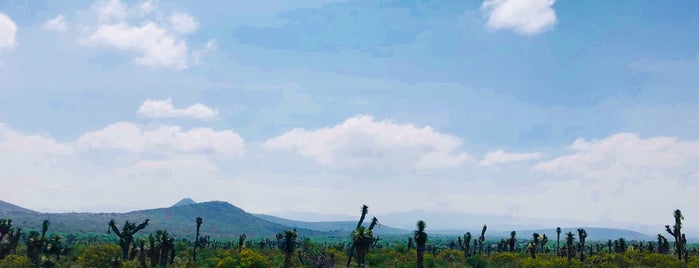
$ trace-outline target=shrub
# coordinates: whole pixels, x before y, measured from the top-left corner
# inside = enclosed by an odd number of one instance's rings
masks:
[[[20,255],[9,255],[4,258],[5,259],[0,260],[0,268],[18,268],[31,267],[32,265],[30,261],[26,256]]]
[[[110,267],[114,258],[120,257],[122,253],[120,248],[116,245],[112,244],[98,244],[86,248],[79,256],[77,262],[85,267]]]

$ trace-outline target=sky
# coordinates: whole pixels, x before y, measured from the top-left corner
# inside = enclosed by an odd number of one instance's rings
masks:
[[[686,217],[685,226],[699,228],[699,175],[699,34],[699,6],[693,1],[572,1],[538,0],[431,1],[206,1],[37,1],[11,0],[0,4],[0,199],[41,212],[117,212],[168,206],[187,196],[197,201],[224,200],[253,213],[314,213],[356,215],[363,203],[374,213],[424,211],[586,221],[602,226],[622,226],[634,223],[664,226],[673,222],[672,212],[679,207]]]

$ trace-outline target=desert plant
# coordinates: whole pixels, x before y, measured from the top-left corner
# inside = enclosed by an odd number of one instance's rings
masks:
[[[566,235],[566,255],[568,260],[568,264],[570,267],[572,260],[572,259],[575,255],[575,251],[573,246],[574,240],[574,235],[572,232],[568,232]]]
[[[516,247],[516,231],[511,231],[510,236],[510,237],[507,241],[508,246],[509,250],[509,252],[514,252]]]
[[[561,256],[560,251],[560,240],[561,228],[559,227],[556,228],[557,237],[556,248],[556,252],[557,256]]]
[[[284,268],[291,268],[291,258],[296,247],[297,243],[297,233],[295,229],[292,231],[287,230],[278,236],[282,238],[282,243],[280,246],[285,255],[284,264]]]
[[[585,230],[581,228],[579,230],[578,228],[579,245],[578,250],[580,253],[580,261],[583,262],[585,261],[585,240],[587,236],[587,234]]]
[[[424,231],[426,227],[425,221],[421,220],[417,222],[417,229],[414,233],[414,237],[417,244],[417,267],[419,268],[423,268],[424,266],[423,261],[423,257],[426,241],[427,243],[428,236]]]
[[[685,246],[682,240],[682,235],[681,231],[682,225],[682,221],[684,218],[680,210],[678,209],[674,211],[675,224],[671,230],[669,224],[665,226],[667,232],[674,237],[675,241],[675,251],[677,255],[678,260],[682,260],[682,256],[685,250]]]
[[[196,217],[195,221],[196,225],[196,231],[194,244],[193,253],[193,261],[196,262],[197,250],[199,248],[199,244],[200,240],[199,241],[200,228],[203,222],[203,221],[202,217]]]
[[[110,220],[108,224],[108,232],[113,231],[119,238],[119,245],[122,251],[122,259],[127,261],[128,257],[129,250],[133,241],[134,235],[139,231],[145,228],[149,224],[149,219],[146,219],[144,222],[137,226],[133,223],[126,221],[120,231],[117,227],[114,220]]]

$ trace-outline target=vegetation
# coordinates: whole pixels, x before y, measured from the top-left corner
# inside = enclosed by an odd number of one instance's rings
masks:
[[[32,230],[25,234],[8,219],[0,219],[0,268],[9,267],[230,267],[335,267],[339,264],[345,264],[350,267],[354,258],[357,267],[585,267],[699,267],[699,246],[688,244],[682,229],[683,216],[679,210],[674,212],[675,224],[664,229],[673,236],[674,241],[669,241],[660,233],[654,241],[627,240],[623,238],[605,241],[588,240],[587,230],[581,228],[565,234],[561,245],[561,228],[556,228],[556,250],[549,248],[547,235],[534,232],[519,239],[515,230],[507,237],[490,240],[485,237],[487,226],[483,226],[480,236],[474,239],[469,231],[460,236],[428,235],[425,221],[419,220],[412,235],[400,234],[379,237],[374,235],[373,229],[379,224],[374,216],[367,228],[362,225],[368,214],[368,207],[363,205],[359,222],[349,236],[324,239],[304,237],[295,230],[286,230],[276,234],[276,238],[260,237],[250,238],[244,233],[232,235],[226,240],[212,240],[207,234],[209,228],[202,228],[203,217],[193,218],[196,228],[193,242],[184,237],[177,237],[162,229],[148,234],[141,234],[149,223],[149,219],[138,225],[127,221],[120,229],[113,220],[108,222],[109,230],[117,235],[100,238],[57,233],[49,234],[51,223],[47,220],[43,220],[38,231]]]

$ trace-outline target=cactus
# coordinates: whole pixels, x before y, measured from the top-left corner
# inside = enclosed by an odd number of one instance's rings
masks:
[[[556,229],[557,236],[556,251],[557,256],[561,256],[560,251],[560,239],[561,229],[562,228],[558,227]]]
[[[581,228],[579,230],[578,228],[579,245],[578,250],[580,253],[580,261],[583,262],[584,262],[585,258],[585,251],[584,253],[585,245],[585,240],[587,236],[587,234],[585,230]]]
[[[21,228],[12,228],[12,219],[0,219],[0,260],[6,258],[4,257],[10,254],[14,254],[16,251],[17,245],[22,234]],[[4,240],[7,243],[3,243]]]
[[[427,243],[428,236],[424,231],[426,227],[425,221],[421,220],[420,219],[417,223],[417,228],[418,228],[414,233],[414,237],[417,244],[417,266],[418,268],[422,268],[424,267],[423,262],[423,257],[426,241]]]
[[[114,220],[110,220],[108,224],[108,232],[113,231],[119,238],[119,245],[122,250],[122,259],[127,261],[128,257],[129,250],[133,241],[133,236],[139,231],[145,228],[149,223],[149,219],[146,219],[143,223],[137,226],[133,223],[126,221],[120,231],[117,227]]]
[[[470,232],[466,232],[463,237],[463,242],[461,238],[462,237],[458,237],[458,242],[459,246],[464,252],[464,257],[465,259],[469,257],[470,253],[470,242],[472,238],[471,234]]]
[[[359,220],[357,224],[357,228],[352,233],[352,241],[353,241],[348,258],[347,267],[349,267],[353,256],[356,250],[357,263],[359,267],[364,267],[365,263],[365,258],[374,240],[372,230],[377,225],[378,221],[376,217],[373,217],[371,222],[369,228],[362,227],[362,224],[368,211],[368,206],[364,205],[362,207],[362,213]]]
[[[681,231],[682,225],[682,221],[684,218],[680,210],[678,209],[674,211],[675,224],[671,230],[669,225],[665,226],[667,232],[674,237],[675,241],[675,249],[677,256],[678,260],[682,260],[682,256],[686,249],[682,239],[682,235]]]
[[[568,261],[568,266],[571,266],[572,259],[575,255],[575,251],[573,246],[574,240],[574,235],[572,232],[568,232],[566,235],[566,254]]]
[[[197,263],[196,262],[196,256],[197,250],[199,246],[199,238],[200,228],[203,222],[203,221],[202,217],[197,217],[195,220],[196,226],[196,230],[194,246],[193,251],[193,262]]]
[[[245,247],[246,234],[241,234],[240,236],[239,234],[238,247],[238,252],[240,252],[243,250],[241,249]]]
[[[485,241],[485,237],[484,236],[487,229],[487,225],[484,224],[482,229],[481,234],[478,239],[478,250],[479,256],[483,248],[483,242]]]
[[[291,268],[291,257],[297,245],[297,233],[295,228],[293,231],[286,230],[282,233],[277,235],[278,239],[281,242],[279,246],[285,254],[284,264],[284,268]]]

